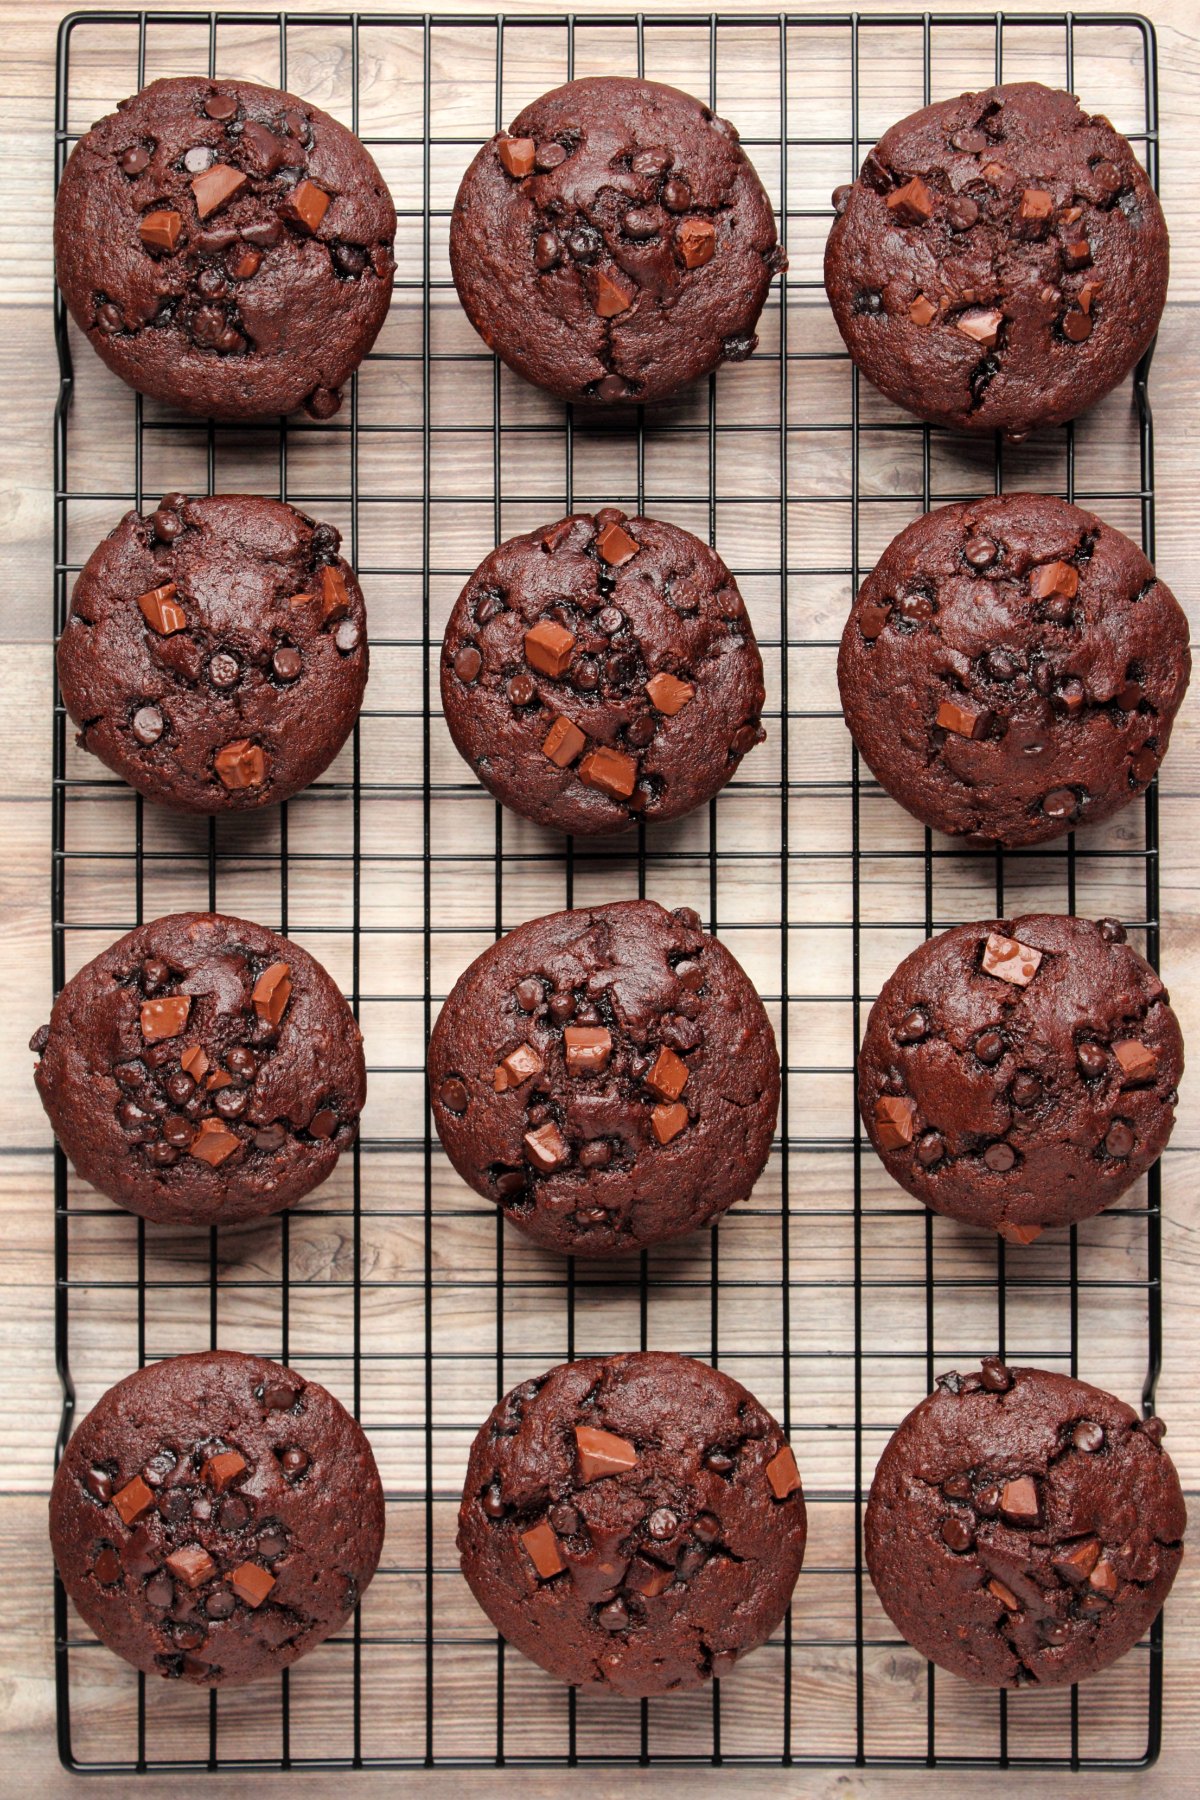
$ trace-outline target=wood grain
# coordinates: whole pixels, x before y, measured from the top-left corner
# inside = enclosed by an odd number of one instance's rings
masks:
[[[580,1273],[573,1313],[562,1265],[524,1245],[433,1159],[430,1319],[436,1378],[428,1436],[420,1353],[425,1339],[423,1097],[422,398],[419,361],[374,362],[359,381],[360,497],[352,506],[344,436],[292,434],[287,494],[353,532],[377,648],[362,729],[361,1011],[373,1077],[357,1217],[348,1166],[287,1223],[223,1233],[216,1250],[219,1342],[278,1353],[286,1280],[289,1356],[352,1399],[352,1271],[361,1273],[361,1406],[390,1495],[387,1561],[363,1608],[365,1756],[422,1756],[425,1748],[425,1552],[420,1497],[428,1440],[434,1477],[435,1754],[487,1757],[496,1747],[495,1643],[453,1569],[453,1500],[470,1434],[497,1391],[564,1354],[636,1344],[643,1329],[642,1286],[614,1267]],[[765,320],[762,358],[718,383],[718,432],[710,522],[708,412],[701,396],[645,434],[646,504],[715,539],[738,576],[765,646],[771,706],[781,695],[780,492],[787,492],[790,911],[790,1092],[789,1217],[781,1212],[781,1158],[720,1233],[648,1259],[646,1340],[719,1358],[775,1408],[786,1398],[813,1511],[813,1541],[794,1607],[793,1752],[854,1754],[853,1343],[850,1063],[849,744],[838,717],[832,654],[855,570],[849,522],[850,436],[850,393],[843,361],[790,364],[786,469],[779,458],[779,308]],[[50,1585],[43,1516],[60,1395],[53,1360],[52,1158],[23,1043],[49,1007],[48,897],[53,353],[49,296],[55,7],[9,0],[0,130],[8,190],[0,278],[0,360],[9,424],[0,447],[7,576],[0,631],[9,740],[0,787],[6,854],[0,1176],[3,1259],[0,1540],[10,1602],[0,1649],[1,1787],[65,1793],[54,1752]],[[447,145],[430,158],[432,227],[429,635],[434,641],[462,578],[495,539],[562,510],[566,464],[556,410],[482,358],[446,284],[445,216],[467,148]],[[996,1346],[995,1251],[949,1221],[927,1219],[863,1161],[862,1474],[934,1368]],[[1200,257],[1198,38],[1189,0],[1151,7],[1159,31],[1164,200],[1174,241],[1171,297],[1154,366],[1160,570],[1193,613]],[[83,1409],[138,1359],[207,1344],[209,1242],[187,1233],[145,1232],[146,1301],[139,1346],[136,1222],[71,1183],[72,1365]],[[493,931],[565,901],[565,875],[549,841],[475,792],[436,718],[430,732],[432,1005]],[[781,1023],[779,770],[783,723],[773,718],[770,739],[717,809],[716,919]],[[1163,1175],[1166,1360],[1158,1398],[1188,1491],[1200,1475],[1200,1410],[1194,1372],[1200,1111],[1187,1085]],[[1144,1375],[1145,1222],[1133,1204],[1079,1229],[1079,1372],[1135,1399]],[[349,986],[352,978],[349,759],[289,810],[287,926]],[[1191,704],[1161,780],[1163,966],[1184,1024],[1199,1039],[1200,730]],[[67,960],[72,969],[135,917],[134,804],[116,785],[71,794],[67,906]],[[862,985],[868,995],[924,930],[923,836],[869,788],[862,799]],[[70,441],[74,486],[123,498],[71,502],[68,561],[76,566],[135,492],[130,399],[80,344]],[[1105,1778],[1105,1793],[1189,1793],[1200,1736],[1200,1573],[1193,1549],[1167,1613],[1165,1754],[1154,1772]],[[896,1641],[866,1586],[864,1682],[867,1754],[924,1754],[926,1667]],[[359,30],[359,124],[367,134],[422,134],[424,31],[414,22]],[[1061,1359],[1071,1351],[1066,1240],[1051,1235],[1007,1260],[1009,1353]],[[495,128],[494,27],[430,34],[428,78],[435,133],[470,139]],[[869,431],[861,438],[859,572],[921,504],[921,434]],[[832,26],[788,37],[789,131],[806,137],[841,136],[847,121],[847,36]],[[778,35],[746,23],[720,32],[716,99],[750,139],[779,137]],[[93,1646],[72,1653],[77,1753],[128,1756],[135,1690],[126,1669]],[[294,1671],[293,1754],[346,1754],[350,1649],[335,1643]],[[280,922],[277,818],[220,827],[219,906]],[[1081,839],[1077,869],[1079,910],[1140,915],[1140,814]],[[204,832],[145,810],[144,914],[206,902]],[[921,101],[920,29],[862,33],[862,137]],[[778,1753],[782,1653],[769,1646],[723,1686],[722,1750]],[[1137,126],[1139,64],[1130,32],[1077,29],[1076,89],[1121,127]],[[1145,1718],[1141,1651],[1080,1692],[1082,1747],[1135,1755]],[[565,1700],[535,1668],[505,1657],[506,1751],[556,1757],[565,1747]],[[651,838],[646,891],[710,914],[709,822],[701,816]],[[350,36],[305,26],[302,0],[288,32],[288,83],[350,120]],[[1129,487],[1133,441],[1127,395],[1115,395],[1078,428],[1074,479],[1080,497]],[[816,281],[826,216],[792,220],[788,346],[833,352],[838,343]],[[708,1779],[765,1794],[927,1793],[928,1774],[728,1769]],[[76,130],[137,82],[127,27],[76,37]],[[630,433],[581,429],[574,440],[574,498],[635,499],[639,474]],[[503,115],[566,75],[561,29],[507,28]],[[707,92],[709,33],[671,29],[666,3],[645,15],[646,72]],[[938,1751],[986,1756],[995,1745],[996,1702],[938,1678]],[[147,1746],[150,1758],[207,1756],[207,1711],[194,1693],[155,1692]],[[966,3],[985,23],[935,33],[935,93],[991,79],[989,8]],[[275,439],[222,430],[214,438],[216,485],[279,491]],[[189,426],[153,434],[143,493],[207,481],[205,433]],[[221,1700],[221,1754],[272,1754],[278,1702],[264,1691]],[[937,861],[932,910],[939,924],[992,910],[991,871],[953,856]],[[933,438],[929,474],[934,499],[988,487],[991,462],[977,447]],[[219,69],[275,81],[279,34],[250,22],[219,31]],[[822,210],[850,152],[792,149],[787,168],[789,206]],[[603,30],[578,9],[575,73],[636,68],[637,27]],[[1039,1694],[1010,1707],[1012,1750],[1058,1752],[1066,1700]],[[580,1702],[580,1754],[637,1755],[636,1713]],[[638,863],[625,848],[575,862],[574,900],[636,892]],[[146,76],[206,67],[208,30],[150,28]],[[650,1748],[669,1755],[708,1747],[709,1708],[653,1708]],[[1051,855],[1009,866],[1008,904],[1063,904],[1065,864]],[[1061,43],[1010,25],[1004,74],[1062,81]],[[400,287],[380,348],[419,358],[425,329],[420,287]],[[421,149],[409,145],[381,157],[401,210],[420,205]],[[1066,468],[1060,442],[1028,447],[1009,478],[1061,488]],[[674,1796],[693,1775],[589,1772],[596,1792],[622,1795],[646,1778]],[[422,280],[421,220],[401,220],[400,279]],[[779,1286],[751,1287],[786,1251],[791,1278],[787,1366]],[[558,1773],[487,1774],[538,1795],[562,1792]],[[753,148],[776,197],[782,172],[777,146]],[[329,1778],[291,1774],[264,1784],[323,1793]],[[863,388],[862,420],[883,425],[897,416]],[[994,1793],[995,1775],[958,1773],[956,1791]],[[1095,502],[1116,524],[1137,531],[1135,506]],[[146,1778],[144,1794],[187,1792],[187,1778]],[[495,404],[504,426],[499,492],[491,452]],[[394,1791],[395,1778],[361,1776],[358,1791]],[[932,1329],[924,1305],[927,1267],[935,1277]],[[433,1792],[463,1778],[429,1773]],[[72,751],[72,776],[96,774]]]

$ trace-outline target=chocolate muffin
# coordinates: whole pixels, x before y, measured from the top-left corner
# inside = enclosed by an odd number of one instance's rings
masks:
[[[633,1251],[700,1228],[749,1194],[769,1155],[779,1096],[779,1062],[770,1021],[742,969],[723,946],[703,933],[696,913],[638,900],[557,913],[524,924],[485,951],[457,981],[433,1029],[428,1058],[429,1087],[438,1134],[458,1174],[536,1242],[548,1248],[589,1256]]]
[[[784,1616],[805,1554],[806,1514],[795,1458],[775,1421],[742,1386],[714,1368],[673,1354],[641,1353],[563,1364],[513,1390],[494,1410],[472,1446],[459,1517],[458,1543],[464,1576],[485,1612],[511,1645],[572,1686],[633,1698],[683,1691],[727,1672],[741,1655],[764,1642]]]
[[[376,1571],[384,1535],[384,1495],[370,1446],[358,1424],[326,1389],[275,1362],[230,1351],[181,1356],[141,1368],[107,1391],[71,1438],[52,1484],[50,1538],[63,1584],[85,1622],[108,1647],[146,1673],[213,1687],[242,1685],[274,1676],[344,1624]]]
[[[1057,425],[1078,416],[1124,379],[1154,339],[1166,300],[1169,252],[1167,231],[1157,196],[1127,141],[1103,117],[1086,114],[1073,96],[1031,82],[990,88],[926,107],[893,126],[867,156],[855,183],[834,192],[835,217],[825,255],[825,284],[839,329],[857,366],[887,397],[926,420],[964,431],[1002,431],[1016,441],[1039,425]]]
[[[844,715],[859,750],[882,786],[923,823],[976,844],[1014,847],[1041,842],[1112,815],[1146,789],[1164,756],[1190,674],[1188,619],[1138,547],[1103,521],[1055,497],[1022,493],[946,506],[916,520],[896,537],[860,590],[843,632],[838,669]]]
[[[528,818],[578,835],[623,831],[639,818],[670,820],[708,801],[732,777],[745,753],[762,740],[763,668],[750,621],[734,580],[717,554],[681,528],[605,508],[594,516],[577,515],[502,544],[475,571],[451,613],[442,650],[441,685],[445,718],[459,752],[498,798]]]
[[[917,1652],[975,1684],[998,1687],[1070,1685],[1110,1665],[1136,1644],[1162,1607],[1181,1560],[1186,1510],[1176,1470],[1161,1446],[1163,1426],[1100,1390],[1064,1375],[1034,1368],[1007,1368],[999,1358],[988,1358],[977,1375],[943,1374],[935,1391],[909,1414],[886,1446],[875,1474],[865,1518],[865,1547],[868,1570],[885,1611]]]
[[[690,95],[657,83],[618,77],[594,77],[571,82],[540,97],[481,149],[463,176],[449,229],[451,270],[465,312],[484,340],[517,373],[565,401],[640,404],[665,400],[724,361],[744,361],[757,346],[756,327],[773,275],[788,266],[778,241],[771,203],[732,126]]]
[[[314,780],[336,756],[358,717],[368,673],[365,609],[356,575],[338,554],[339,533],[280,502],[255,496],[188,497],[172,493],[148,516],[131,510],[93,552],[77,580],[57,659],[64,703],[78,727],[78,741],[143,794],[178,810],[205,813],[250,809],[287,799]]]
[[[868,1134],[891,1176],[934,1211],[989,1228],[1027,1244],[1045,1227],[1072,1224],[1113,1203],[1158,1159],[1172,1132],[1184,1046],[1166,989],[1151,966],[1127,944],[1119,921],[1036,914],[951,929],[921,945],[898,966],[871,1009],[858,1062],[858,1104]]]
[[[325,113],[288,93],[243,82],[189,77],[156,81],[95,124],[74,148],[59,185],[55,221],[57,279],[74,320],[109,367],[136,389],[182,410],[230,420],[289,413],[302,406],[316,419],[329,418],[341,404],[341,387],[369,351],[387,314],[393,282],[396,217],[392,199],[371,156],[354,135]]]
[[[325,970],[299,946],[257,924],[216,914],[185,913],[156,919],[123,937],[77,973],[57,996],[49,1023],[35,1034],[30,1046],[39,1056],[35,1082],[58,1139],[80,1176],[128,1210],[163,1223],[225,1225],[286,1209],[326,1179],[356,1135],[366,1084],[361,1035],[350,1009]]]

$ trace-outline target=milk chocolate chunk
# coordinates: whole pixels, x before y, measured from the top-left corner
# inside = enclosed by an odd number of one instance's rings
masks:
[[[1079,581],[1079,572],[1074,566],[1061,560],[1035,569],[1030,577],[1030,591],[1035,599],[1046,599],[1057,596],[1069,600],[1074,599],[1078,591]]]
[[[766,1466],[766,1475],[776,1499],[782,1501],[801,1488],[801,1482],[794,1454],[789,1445],[784,1444]]]
[[[985,349],[993,349],[997,343],[1004,316],[999,308],[972,308],[956,314],[953,322],[957,330]]]
[[[273,1026],[278,1026],[287,1008],[292,990],[290,965],[285,962],[277,961],[268,966],[259,976],[252,991],[252,1001],[258,1017]]]
[[[555,678],[560,677],[568,667],[576,641],[576,635],[553,619],[543,619],[524,634],[524,653],[527,662],[540,673]]]
[[[206,1550],[199,1544],[184,1545],[166,1557],[166,1566],[174,1577],[192,1589],[197,1588],[217,1574],[217,1566]]]
[[[588,1426],[576,1426],[574,1434],[576,1442],[576,1465],[582,1482],[589,1484],[604,1478],[626,1472],[637,1466],[638,1453],[634,1445],[622,1437],[602,1429]]]
[[[521,1534],[521,1541],[540,1580],[548,1580],[563,1571],[567,1566],[562,1558],[554,1531],[549,1524],[543,1521]]]
[[[622,285],[601,271],[597,275],[597,287],[595,303],[595,309],[599,317],[607,319],[615,317],[627,311],[632,304],[635,297],[634,291]]]
[[[925,224],[933,215],[933,197],[927,185],[918,177],[914,177],[887,195],[886,208],[904,224]]]
[[[645,1078],[647,1084],[663,1101],[672,1102],[677,1101],[688,1081],[688,1067],[669,1047],[663,1045],[659,1049],[652,1066]]]
[[[1042,962],[1043,952],[995,932],[987,934],[980,965],[985,973],[1014,986],[1025,987],[1032,981]]]
[[[665,1103],[657,1105],[651,1109],[651,1125],[655,1138],[661,1146],[671,1142],[687,1127],[689,1120],[688,1108],[681,1102],[669,1104]]]
[[[246,174],[230,165],[218,162],[193,178],[191,185],[198,215],[204,221],[241,191],[247,180]]]
[[[615,519],[606,524],[596,537],[596,549],[603,561],[611,567],[622,567],[638,553],[639,545]]]
[[[214,1168],[218,1167],[240,1148],[241,1139],[217,1118],[209,1117],[201,1120],[188,1148],[190,1154]]]
[[[239,739],[225,745],[215,753],[214,768],[225,789],[234,790],[262,786],[266,781],[267,761],[262,746],[247,739]]]
[[[139,227],[139,235],[143,244],[147,249],[163,251],[169,253],[175,250],[183,230],[183,219],[178,212],[168,209],[159,209],[143,215]]]
[[[258,1609],[276,1585],[277,1578],[262,1566],[246,1560],[231,1571],[229,1578],[230,1584],[238,1598],[251,1608]]]
[[[911,1099],[905,1097],[884,1095],[875,1102],[874,1113],[877,1140],[882,1149],[900,1149],[912,1143],[915,1129],[915,1106]]]
[[[969,706],[944,699],[938,707],[935,722],[940,728],[971,739],[983,739],[991,728],[992,714],[988,708],[974,709]]]
[[[331,195],[309,179],[303,179],[291,190],[283,204],[283,210],[286,216],[306,232],[315,235],[321,224],[330,204]]]
[[[1039,1505],[1036,1484],[1030,1477],[1024,1476],[1006,1482],[1001,1490],[1000,1505],[1001,1514],[1010,1524],[1029,1525],[1036,1523],[1039,1516]]]
[[[570,766],[584,750],[587,741],[583,732],[571,721],[562,715],[557,715],[542,743],[542,752],[555,765],[562,768]]]
[[[177,589],[173,582],[144,593],[138,597],[137,604],[147,622],[156,633],[163,636],[168,636],[186,628],[187,618],[182,606],[175,601]]]
[[[191,1006],[190,996],[178,995],[145,1001],[141,1004],[139,1018],[142,1037],[148,1045],[178,1036],[186,1028]]]
[[[535,142],[530,138],[500,136],[496,143],[498,157],[508,174],[519,181],[533,172],[537,150]]]
[[[341,617],[350,610],[351,601],[345,578],[340,568],[334,564],[328,564],[321,569],[320,576],[322,617],[325,622]]]
[[[531,1044],[523,1043],[511,1051],[499,1064],[497,1072],[503,1071],[506,1086],[517,1086],[541,1073],[544,1067],[543,1059]]]
[[[137,1475],[112,1495],[112,1503],[126,1525],[131,1526],[153,1503],[153,1492],[141,1475]]]
[[[574,1075],[601,1073],[607,1068],[613,1049],[611,1033],[604,1027],[577,1026],[566,1027],[563,1034],[565,1054],[568,1073]]]
[[[248,1466],[244,1457],[237,1451],[223,1451],[209,1457],[202,1466],[201,1477],[219,1493],[223,1493],[237,1477],[244,1473]]]
[[[676,242],[681,259],[688,270],[703,266],[712,260],[716,247],[715,225],[709,219],[687,218],[682,220],[676,230]]]
[[[655,709],[669,717],[675,717],[694,697],[695,689],[691,683],[681,680],[667,672],[660,672],[645,683],[647,693]]]
[[[909,304],[909,316],[913,323],[922,327],[928,326],[938,315],[938,307],[923,293],[918,295],[916,299]]]
[[[1157,1073],[1158,1059],[1154,1049],[1138,1040],[1119,1040],[1112,1045],[1113,1054],[1123,1071],[1123,1086],[1136,1086],[1152,1081]]]
[[[584,757],[579,767],[580,779],[616,799],[629,799],[637,783],[638,767],[636,759],[608,746],[599,746]]]
[[[565,1165],[570,1159],[569,1148],[557,1126],[551,1120],[537,1129],[526,1133],[523,1139],[527,1160],[541,1173],[552,1173]]]

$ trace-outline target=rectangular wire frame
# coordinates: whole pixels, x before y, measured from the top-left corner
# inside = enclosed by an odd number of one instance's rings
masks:
[[[866,1006],[898,959],[927,935],[964,920],[1040,908],[1120,915],[1152,961],[1158,956],[1157,795],[1089,834],[1008,856],[968,850],[917,827],[864,773],[841,725],[833,663],[849,596],[894,532],[931,504],[1022,486],[1089,504],[1155,549],[1148,367],[1075,427],[1037,435],[1018,451],[949,436],[899,414],[852,371],[825,305],[819,270],[831,190],[895,116],[965,88],[1027,77],[1077,89],[1128,134],[1157,178],[1154,31],[1138,16],[905,14],[486,17],[130,11],[73,15],[59,34],[56,171],[83,129],[122,95],[165,73],[241,76],[291,88],[340,115],[376,155],[399,206],[397,291],[388,324],[332,423],[223,427],[187,421],[126,391],[93,357],[57,306],[55,625],[61,631],[74,573],[119,512],[172,490],[275,492],[340,525],[368,596],[374,670],[360,726],[324,780],[263,817],[185,820],[149,806],[76,750],[55,691],[52,913],[55,987],[119,933],[161,912],[211,906],[282,928],[316,952],[346,988],[365,1030],[372,1089],[360,1142],[310,1202],[263,1224],[207,1234],[146,1227],[81,1185],[56,1150],[57,1349],[64,1392],[60,1450],[75,1414],[134,1365],[218,1343],[294,1361],[351,1405],[373,1438],[388,1498],[386,1558],[352,1625],[271,1686],[219,1694],[144,1682],[90,1639],[55,1585],[59,1743],[65,1764],[86,1771],[741,1763],[1098,1769],[1141,1766],[1158,1754],[1162,1695],[1162,1629],[1081,1691],[983,1694],[934,1671],[897,1639],[864,1574],[862,1510],[878,1450],[942,1368],[997,1350],[1151,1400],[1161,1352],[1159,1171],[1101,1218],[1018,1249],[930,1214],[893,1187],[859,1133],[852,1069]],[[430,1025],[453,978],[494,936],[539,912],[637,893],[697,908],[751,972],[771,1012],[786,1073],[777,1144],[754,1197],[705,1235],[621,1262],[579,1264],[536,1251],[454,1179],[431,1132],[422,1065]],[[496,1397],[559,1359],[642,1345],[719,1361],[778,1413],[797,1448],[810,1508],[809,1556],[789,1616],[768,1645],[703,1694],[640,1705],[567,1692],[496,1639],[458,1576],[452,1534],[467,1444]],[[590,73],[643,73],[700,94],[734,120],[775,201],[792,268],[767,305],[758,355],[667,408],[614,423],[552,404],[496,364],[464,322],[449,279],[445,240],[455,184],[475,147],[544,88]],[[768,742],[707,810],[609,843],[565,843],[501,811],[457,762],[436,705],[440,629],[459,585],[495,541],[572,511],[614,502],[671,518],[717,543],[746,596],[768,667]]]

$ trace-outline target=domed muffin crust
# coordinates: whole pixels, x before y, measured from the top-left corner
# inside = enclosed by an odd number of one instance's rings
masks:
[[[700,930],[697,914],[642,900],[552,914],[519,927],[484,952],[459,978],[434,1027],[427,1062],[436,1130],[456,1170],[476,1191],[499,1204],[512,1222],[546,1248],[582,1255],[630,1252],[702,1227],[749,1194],[769,1155],[779,1096],[779,1064],[772,1027],[753,987],[728,950]]]
[[[1178,1476],[1161,1443],[1164,1428],[1093,1386],[1047,1370],[1008,1367],[991,1357],[977,1374],[947,1374],[892,1435],[876,1470],[865,1518],[865,1554],[872,1582],[892,1622],[919,1653],[972,1683],[996,1687],[1057,1686],[1078,1682],[1119,1659],[1142,1637],[1162,1606],[1180,1564],[1186,1513]]]
[[[565,1683],[626,1698],[695,1689],[767,1639],[785,1614],[805,1554],[806,1514],[796,1462],[777,1424],[745,1389],[715,1368],[672,1354],[640,1353],[561,1365],[515,1389],[496,1407],[472,1446],[459,1517],[458,1545],[465,1577],[480,1604],[508,1641]]]
[[[148,516],[130,512],[95,549],[77,580],[56,660],[64,701],[79,730],[78,741],[143,794],[177,810],[202,813],[247,810],[285,800],[315,780],[334,759],[353,727],[362,703],[368,668],[365,609],[357,578],[338,553],[339,533],[278,501],[245,495],[192,499],[172,493]]]
[[[58,994],[49,1023],[34,1035],[36,1085],[56,1134],[79,1175],[128,1210],[167,1224],[220,1225],[273,1213],[292,1205],[326,1179],[356,1134],[367,1087],[361,1035],[347,1003],[325,970],[299,946],[257,924],[216,914],[181,914],[163,917],[132,931],[79,971]]]
[[[743,361],[757,346],[756,328],[773,275],[786,267],[769,200],[731,125],[693,97],[661,84],[622,77],[593,77],[569,83],[538,98],[478,152],[462,180],[451,221],[450,261],[460,300],[475,330],[519,375],[566,401],[630,405],[664,401],[723,361]]]
[[[273,1677],[336,1630],[349,1618],[377,1568],[384,1535],[384,1496],[371,1449],[359,1425],[325,1388],[276,1363],[230,1351],[180,1356],[142,1368],[108,1390],[71,1437],[55,1477],[50,1504],[50,1537],[63,1584],[85,1622],[109,1648],[148,1674],[214,1687],[239,1685]]]
[[[95,124],[73,150],[59,186],[54,220],[57,276],[72,317],[108,366],[134,388],[183,411],[233,421],[289,413],[303,406],[314,418],[327,419],[341,406],[341,387],[369,351],[388,313],[394,272],[395,208],[378,168],[359,140],[329,115],[288,93],[244,82],[186,77],[155,81]]]
[[[1121,923],[1052,915],[1028,915],[954,928],[917,947],[888,979],[870,1013],[858,1060],[859,1106],[866,1129],[890,1174],[931,1209],[1027,1243],[1045,1227],[1072,1224],[1115,1202],[1161,1154],[1171,1134],[1184,1055],[1180,1029],[1159,976],[1125,941]]]
[[[1077,417],[1124,379],[1153,341],[1166,301],[1169,243],[1159,200],[1127,141],[1103,117],[1086,114],[1072,95],[1031,82],[990,88],[926,107],[893,126],[867,156],[856,182],[833,195],[836,214],[825,252],[825,283],[835,319],[855,363],[886,396],[926,420],[971,432],[1004,431],[1011,439]]]
[[[528,818],[581,836],[624,831],[639,819],[671,820],[705,803],[731,779],[746,752],[762,740],[763,670],[753,630],[736,583],[716,552],[679,527],[605,508],[595,516],[578,515],[500,545],[475,571],[451,613],[442,650],[441,687],[446,723],[461,754],[497,798]]]
[[[1145,790],[1164,758],[1190,675],[1188,619],[1136,544],[1093,515],[1050,496],[1016,494],[943,507],[917,519],[894,539],[859,592],[843,633],[837,673],[847,725],[870,768],[888,792],[925,824],[982,845],[1024,846],[1109,818]]]

